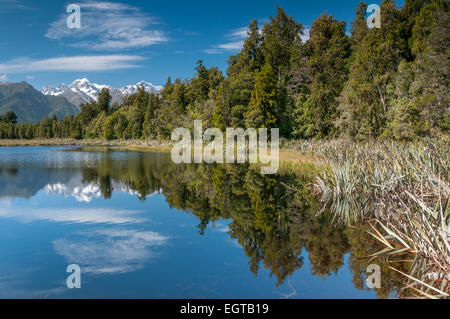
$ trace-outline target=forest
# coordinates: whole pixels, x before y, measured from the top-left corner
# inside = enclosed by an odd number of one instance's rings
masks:
[[[278,6],[265,25],[259,25],[256,19],[248,26],[248,36],[240,52],[229,57],[225,74],[216,67],[207,68],[200,59],[197,63],[192,79],[168,79],[159,93],[148,93],[142,89],[124,99],[121,104],[111,105],[111,96],[106,88],[101,92],[96,102],[82,104],[80,114],[59,120],[56,116],[48,117],[37,123],[18,123],[11,112],[0,118],[0,139],[62,138],[89,139],[170,139],[171,131],[177,127],[192,128],[194,119],[203,120],[203,128],[216,127],[223,130],[228,127],[280,128],[280,136],[289,139],[333,139],[343,137],[358,141],[384,139],[409,141],[425,138],[435,138],[448,141],[450,125],[449,60],[450,37],[449,0],[406,0],[403,7],[399,7],[392,0],[384,0],[381,5],[381,28],[369,28],[366,19],[367,4],[359,3],[348,35],[346,23],[325,12],[311,25],[309,41],[304,42],[300,39],[306,28]]]

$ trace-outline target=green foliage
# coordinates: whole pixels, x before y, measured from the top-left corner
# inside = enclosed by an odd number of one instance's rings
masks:
[[[266,64],[256,75],[255,80],[255,86],[252,92],[250,102],[246,116],[246,121],[247,127],[263,128],[274,128],[277,121],[276,116],[276,86],[275,77],[273,73],[273,70],[270,64]]]
[[[35,123],[43,119],[46,115],[50,116],[55,115],[61,119],[70,114],[75,114],[79,111],[77,107],[69,102],[63,96],[57,96],[45,95],[35,89],[27,83],[23,81],[18,83],[0,83],[0,114],[4,114],[9,111],[12,111],[16,113],[18,123]]]
[[[111,100],[111,96],[109,91],[107,88],[103,88],[99,94],[98,97],[97,109],[98,113],[103,112],[104,112],[108,113],[110,106]]]
[[[229,58],[226,78],[217,67],[207,68],[201,60],[197,61],[194,78],[184,80],[168,78],[161,92],[156,94],[147,92],[142,88],[118,104],[111,106],[111,95],[107,89],[102,89],[97,102],[82,104],[80,114],[59,120],[51,115],[63,114],[57,110],[49,111],[51,117],[34,124],[17,124],[11,115],[5,115],[0,122],[0,138],[47,138],[56,137],[126,139],[169,139],[172,130],[178,127],[192,128],[194,119],[202,120],[204,128],[215,127],[224,130],[228,127],[280,128],[280,135],[288,138],[315,139],[331,138],[344,135],[363,140],[383,137],[401,140],[412,140],[417,138],[447,136],[450,128],[449,57],[450,40],[448,0],[406,0],[404,7],[398,8],[393,0],[384,0],[381,5],[381,28],[369,29],[365,18],[367,5],[361,2],[355,10],[356,15],[352,23],[351,36],[346,35],[345,23],[327,14],[322,15],[312,24],[309,40],[302,44],[301,37],[304,27],[278,6],[275,15],[260,28],[256,19],[250,23],[242,50]],[[25,91],[37,98],[26,84],[22,83],[16,87],[0,86],[3,95]],[[24,106],[33,111],[29,102]]]
[[[12,111],[8,111],[2,116],[4,117],[0,117],[0,122],[14,124],[18,123],[17,122],[17,115]]]
[[[312,75],[307,94],[300,94],[297,100],[295,113],[297,117],[295,120],[296,124],[295,134],[300,137],[307,138],[323,138],[336,135],[336,130],[334,124],[337,117],[337,99],[347,78],[347,69],[346,65],[350,52],[350,44],[345,32],[345,23],[338,21],[331,16],[321,15],[313,24],[310,33],[310,39],[308,42],[308,71]]]

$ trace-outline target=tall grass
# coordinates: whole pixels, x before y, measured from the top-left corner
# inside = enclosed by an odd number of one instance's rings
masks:
[[[369,221],[373,229],[371,233],[385,248],[372,256],[388,255],[393,258],[407,254],[413,256],[409,274],[404,274],[407,281],[405,289],[419,297],[448,297],[450,276],[450,248],[449,244],[450,226],[449,196],[450,190],[450,153],[448,144],[429,140],[415,143],[371,142],[362,144],[343,140],[322,142],[298,142],[290,147],[317,156],[327,164],[328,169],[318,177],[315,186],[321,197],[323,208],[331,208],[335,215],[335,221],[353,225]]]

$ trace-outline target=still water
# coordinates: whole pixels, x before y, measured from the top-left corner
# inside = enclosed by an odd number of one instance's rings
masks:
[[[89,149],[58,147],[14,147],[0,149],[0,298],[373,298],[390,294],[394,288],[385,285],[379,292],[367,289],[365,284],[367,261],[360,258],[368,255],[367,240],[362,232],[335,226],[325,217],[316,218],[312,212],[319,209],[317,200],[308,193],[308,177],[285,173],[278,175],[260,175],[259,170],[242,165],[175,165],[167,153],[131,152],[103,148]],[[66,285],[66,266],[77,263],[81,268],[81,289],[69,289]]]

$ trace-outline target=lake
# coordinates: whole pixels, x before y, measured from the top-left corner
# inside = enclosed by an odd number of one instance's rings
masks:
[[[334,225],[326,215],[314,216],[320,208],[317,198],[310,195],[309,176],[285,172],[278,175],[261,175],[258,169],[244,165],[173,164],[169,153],[136,152],[101,148],[39,147],[2,147],[0,153],[0,298],[373,298],[390,295],[396,289],[395,278],[384,280],[382,288],[376,292],[365,286],[367,260],[362,258],[373,252],[370,240],[364,232]],[[81,268],[81,289],[68,289],[66,266],[77,263]]]

